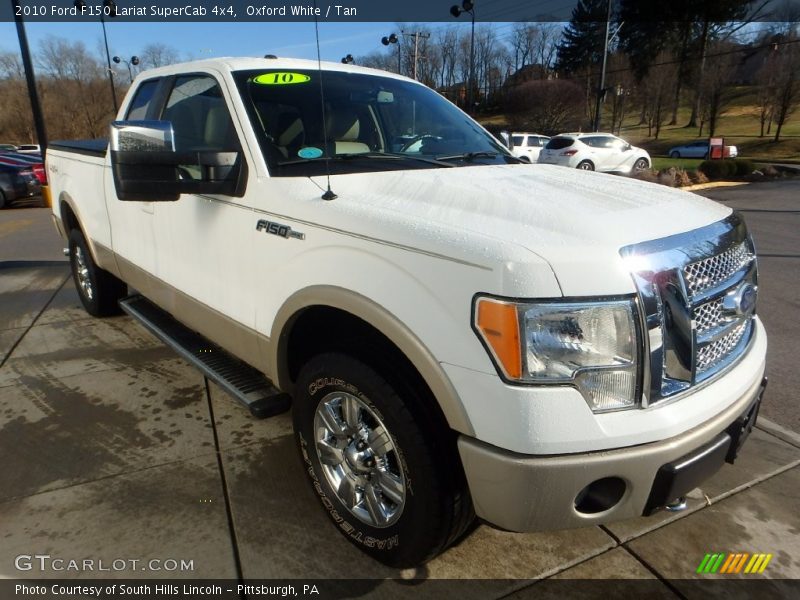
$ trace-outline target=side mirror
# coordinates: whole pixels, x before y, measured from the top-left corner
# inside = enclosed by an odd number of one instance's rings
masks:
[[[208,151],[203,149],[176,152],[172,124],[167,121],[118,121],[111,124],[111,164],[117,196],[120,200],[139,201],[176,201],[182,193],[242,195],[244,180],[239,151]]]
[[[632,149],[632,145],[630,143],[626,143],[626,144],[624,147],[624,151],[626,152],[631,150]]]

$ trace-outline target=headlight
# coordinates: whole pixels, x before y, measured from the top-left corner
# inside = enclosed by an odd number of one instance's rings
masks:
[[[636,405],[638,350],[632,300],[615,300],[611,301],[527,303],[500,300],[488,297],[477,297],[474,314],[474,328],[489,351],[495,364],[508,381],[520,383],[571,384],[579,390],[594,412],[631,408]]]

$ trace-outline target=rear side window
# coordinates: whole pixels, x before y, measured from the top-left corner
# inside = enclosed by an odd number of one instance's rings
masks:
[[[583,137],[579,139],[584,144],[588,146],[598,148],[605,147],[606,138],[597,136],[591,136],[587,137]]]
[[[148,111],[151,101],[158,86],[159,80],[144,81],[138,88],[129,108],[126,118],[128,120],[143,120],[147,118]]]
[[[524,140],[524,136],[512,136],[512,142],[514,146],[519,146],[523,145]]]
[[[557,150],[569,147],[574,143],[574,139],[567,137],[557,137],[550,140],[545,147],[546,149]]]

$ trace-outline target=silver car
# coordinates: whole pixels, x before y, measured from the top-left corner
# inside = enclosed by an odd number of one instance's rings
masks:
[[[670,158],[708,158],[709,148],[709,144],[708,139],[670,148],[668,154]],[[738,150],[736,146],[724,146],[723,155],[726,158],[735,158],[738,154]]]

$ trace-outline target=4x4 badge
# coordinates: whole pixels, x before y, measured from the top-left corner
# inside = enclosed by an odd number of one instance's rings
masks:
[[[286,238],[293,238],[303,240],[305,239],[305,234],[293,230],[290,226],[262,219],[257,222],[256,229],[258,231],[263,231],[267,233],[280,236]]]

